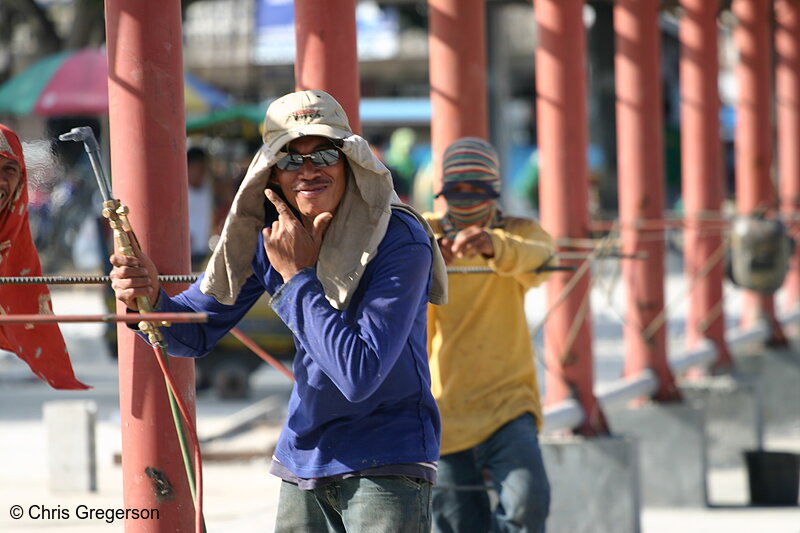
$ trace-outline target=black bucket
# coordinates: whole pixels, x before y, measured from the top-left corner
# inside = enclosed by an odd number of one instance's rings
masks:
[[[786,452],[776,452],[759,450],[745,452],[749,483],[751,505],[780,506],[797,506],[800,489],[800,455]]]

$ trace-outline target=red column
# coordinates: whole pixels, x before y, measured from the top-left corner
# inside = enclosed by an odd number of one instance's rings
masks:
[[[463,136],[473,136],[488,139],[488,108],[486,78],[485,5],[484,0],[432,0],[428,2],[429,8],[429,68],[432,113],[431,132],[434,175],[433,192],[441,190],[441,157],[448,145]],[[444,199],[437,199],[437,209],[444,210]]]
[[[589,237],[587,150],[588,131],[586,105],[586,41],[582,14],[583,0],[537,0],[534,5],[539,34],[539,46],[536,52],[536,77],[539,157],[542,171],[540,181],[542,224],[555,239]],[[605,432],[607,428],[593,391],[594,382],[591,327],[589,302],[590,274],[585,273],[562,303],[552,311],[545,328],[545,354],[548,371],[546,377],[546,404],[557,403],[567,398],[576,397],[587,415],[579,431],[587,435]],[[547,283],[548,302],[552,307],[566,289],[575,273],[556,273]]]
[[[680,74],[681,88],[681,122],[682,190],[685,211],[684,246],[685,276],[690,283],[696,279],[696,283],[691,290],[687,326],[689,345],[693,346],[703,338],[708,338],[717,348],[716,368],[728,367],[733,363],[724,338],[723,285],[725,255],[723,245],[720,210],[724,188],[719,121],[717,18],[719,2],[715,0],[680,0],[683,11],[679,32],[681,44]]]
[[[623,261],[622,270],[627,296],[626,306],[625,345],[625,375],[635,375],[648,368],[655,372],[659,380],[659,387],[654,397],[660,401],[677,400],[679,396],[667,359],[664,323],[655,327],[664,307],[664,252],[663,229],[647,231],[640,226],[648,220],[658,222],[663,219],[664,188],[663,155],[663,107],[660,66],[660,30],[658,22],[659,0],[617,0],[614,10],[614,22],[617,49],[615,60],[616,71],[619,199],[622,244],[624,254],[646,253],[648,259]]]
[[[800,216],[800,0],[777,0],[775,5],[776,27],[775,39],[777,63],[776,68],[778,169],[780,188],[781,212],[788,225],[791,235],[796,238],[800,237],[800,225],[796,219]],[[791,311],[800,306],[800,245],[796,249],[791,268],[784,286],[786,307]]]
[[[294,0],[296,41],[295,80],[296,90],[319,89],[330,93],[343,107],[348,117],[351,128],[356,133],[360,133],[360,120],[359,109],[360,93],[355,10],[356,0]]]
[[[737,214],[748,215],[758,211],[773,210],[775,206],[775,195],[770,176],[772,160],[771,123],[771,67],[772,53],[770,44],[771,0],[733,0],[732,9],[739,22],[734,30],[734,41],[739,53],[736,75],[739,86],[739,99],[736,110],[735,144],[736,198]],[[749,327],[759,320],[764,319],[772,323],[775,337],[782,337],[775,316],[773,297],[746,290],[743,302],[742,327]]]
[[[115,196],[130,207],[130,219],[143,249],[163,273],[188,273],[190,269],[188,230],[187,191],[181,28],[181,4],[177,1],[106,0],[106,26],[109,69],[109,110],[111,165]],[[157,532],[194,531],[193,506],[163,378],[152,350],[122,324],[118,329],[119,359],[119,385],[122,439],[123,496],[125,508],[158,508],[160,520],[126,520],[127,532]],[[189,409],[194,410],[194,381],[193,360],[172,359],[169,365]],[[159,477],[172,489],[166,496],[158,486]]]

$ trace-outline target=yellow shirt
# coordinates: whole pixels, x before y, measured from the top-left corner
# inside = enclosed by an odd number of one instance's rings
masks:
[[[545,263],[554,253],[552,239],[534,220],[506,217],[504,227],[490,230],[495,256],[489,260],[479,256],[469,259],[455,259],[451,266],[488,266],[495,272],[487,274],[448,274],[448,303],[443,306],[430,305],[428,313],[428,348],[433,392],[442,416],[441,454],[449,454],[468,449],[484,441],[505,423],[527,412],[532,413],[541,427],[542,411],[534,361],[533,349],[524,309],[524,295],[528,289],[543,282],[550,275],[530,273]],[[437,235],[441,236],[440,215],[428,213],[424,215]]]

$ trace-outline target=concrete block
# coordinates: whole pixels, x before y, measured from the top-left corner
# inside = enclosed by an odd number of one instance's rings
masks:
[[[736,372],[748,376],[756,380],[763,410],[764,429],[767,434],[779,434],[787,430],[800,426],[800,350],[795,344],[785,348],[763,348],[758,351],[737,356],[735,360]]]
[[[547,529],[548,533],[640,533],[640,522],[639,479],[637,445],[633,439],[622,437],[606,437],[586,438],[576,437],[560,438],[544,437],[541,442],[544,461],[551,487],[551,503]]]
[[[707,469],[705,423],[705,410],[702,405],[680,404],[647,404],[637,408],[606,412],[606,417],[614,433],[635,438],[639,445],[640,482],[642,493],[642,505],[666,507],[698,507],[707,505],[706,473]]]
[[[47,438],[49,488],[54,492],[93,492],[97,490],[96,431],[96,420],[97,406],[94,401],[54,401],[45,403],[43,407]]]
[[[679,386],[687,402],[702,402],[706,411],[706,431],[708,447],[707,457],[709,468],[745,468],[743,451],[760,448],[763,434],[762,427],[763,421],[755,379],[744,376],[733,376],[727,375],[680,382]]]

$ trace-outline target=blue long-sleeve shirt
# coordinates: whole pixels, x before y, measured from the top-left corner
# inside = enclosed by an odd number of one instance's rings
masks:
[[[318,478],[387,465],[437,461],[439,454],[440,420],[430,387],[427,352],[427,306],[431,280],[432,253],[429,238],[416,220],[408,214],[394,211],[385,235],[373,260],[368,265],[346,311],[340,311],[330,306],[314,268],[303,269],[285,283],[268,262],[261,236],[252,265],[254,274],[246,281],[234,305],[224,305],[199,291],[200,280],[172,299],[162,292],[157,310],[167,312],[193,311],[208,313],[207,324],[176,324],[163,330],[170,356],[199,357],[209,352],[220,338],[240,320],[265,290],[272,295],[271,306],[293,333],[297,350],[293,366],[296,381],[289,401],[288,412],[275,453],[275,457],[298,478]]]

